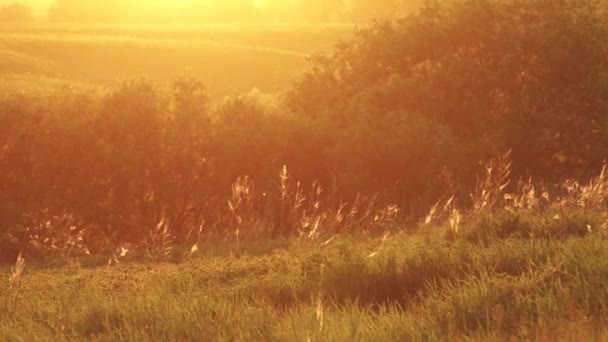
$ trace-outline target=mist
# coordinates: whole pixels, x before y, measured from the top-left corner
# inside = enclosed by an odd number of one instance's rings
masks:
[[[272,0],[214,0],[210,1],[196,0],[164,0],[142,1],[138,0],[122,1],[110,0],[102,2],[94,1],[52,0],[0,0],[0,6],[6,6],[17,3],[31,8],[36,18],[41,21],[64,22],[155,23],[264,22],[364,22],[374,18],[400,13],[408,13],[420,6],[421,0],[295,0],[288,1]]]

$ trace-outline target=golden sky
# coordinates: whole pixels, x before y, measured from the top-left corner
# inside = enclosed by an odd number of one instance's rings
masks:
[[[189,4],[196,3],[203,3],[212,6],[222,7],[223,4],[231,0],[123,0],[126,2],[134,3],[138,6],[145,7],[182,7]],[[35,13],[45,13],[56,0],[0,0],[0,5],[9,5],[16,2],[29,6],[37,12]],[[289,3],[293,4],[304,1],[305,2],[307,0],[250,0],[253,7],[260,8],[264,6],[272,6],[278,3]],[[81,0],[82,2],[97,3],[104,3],[104,0]]]
[[[0,0],[0,5],[8,5],[12,4],[16,2],[26,5],[34,10],[37,16],[45,15],[47,10],[54,1],[55,0]]]
[[[176,21],[183,20],[206,21],[243,20],[247,21],[256,20],[312,20],[343,21],[352,18],[364,18],[369,15],[376,16],[393,13],[400,7],[405,8],[423,0],[0,0],[0,5],[12,4],[16,1],[32,8],[39,18],[45,18],[50,7],[55,7],[55,20],[61,21],[65,19],[69,21],[105,20],[114,18],[118,21],[132,21],[161,20]]]

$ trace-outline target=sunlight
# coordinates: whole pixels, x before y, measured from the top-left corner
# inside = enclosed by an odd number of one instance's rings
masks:
[[[252,2],[252,6],[255,8],[260,8],[263,4],[264,1],[262,0],[253,0]]]
[[[217,341],[312,341],[537,340],[608,341],[608,141],[608,0],[0,0],[0,341]]]
[[[185,7],[193,2],[193,0],[137,0],[131,1],[136,4],[140,8],[163,8],[163,9],[172,7],[178,9]],[[213,5],[217,5],[217,1],[204,1],[204,3],[212,3]]]
[[[134,5],[139,8],[183,8],[191,5],[202,6],[205,8],[226,10],[229,9],[235,11],[248,9],[245,1],[241,6],[233,6],[239,3],[235,1],[217,0],[125,0],[124,2],[127,6]],[[250,5],[255,8],[259,8],[263,6],[267,6],[266,1],[262,0],[251,0]]]
[[[84,0],[0,0],[0,6],[7,6],[17,2],[29,8],[38,20],[56,22],[83,22],[94,23],[109,22],[159,24],[163,23],[222,22],[363,22],[373,18],[416,10],[424,0],[256,0]]]
[[[173,4],[173,6],[177,8],[181,8],[190,3],[190,1],[188,0],[172,0]]]

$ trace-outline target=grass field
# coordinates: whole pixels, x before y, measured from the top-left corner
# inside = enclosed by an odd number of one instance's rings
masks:
[[[326,242],[290,239],[241,244],[229,243],[198,245],[198,251],[175,251],[172,262],[153,263],[140,256],[127,254],[108,266],[109,257],[100,256],[27,265],[19,280],[10,284],[2,277],[1,290],[0,339],[5,341],[58,340],[111,340],[322,341],[533,340],[601,340],[607,337],[605,316],[608,312],[608,241],[604,230],[557,238],[495,238],[488,240],[471,238],[489,228],[481,226],[467,228],[468,234],[456,235],[439,226],[385,236],[376,235],[337,236]],[[509,221],[491,220],[499,226]],[[8,266],[1,273],[9,274]]]
[[[0,27],[0,81],[2,87],[22,89],[24,84],[29,89],[51,89],[58,84],[73,83],[77,85],[112,85],[124,80],[144,75],[161,82],[174,80],[176,76],[187,75],[202,80],[212,95],[216,97],[231,94],[239,94],[257,88],[266,92],[276,92],[286,87],[303,70],[306,56],[315,52],[330,49],[337,40],[348,36],[352,31],[352,25],[332,24],[323,25],[313,24],[227,24],[188,26],[118,26],[51,24],[13,24]]]
[[[605,113],[608,109],[608,45],[601,44],[608,29],[608,11],[594,2],[501,1],[448,1],[445,8],[432,0],[418,15],[393,23],[375,22],[348,43],[337,43],[353,33],[353,24],[231,24],[179,26],[34,24],[0,25],[0,341],[608,341],[608,169]],[[305,68],[306,56],[329,49],[329,53]],[[120,83],[144,75],[150,79]]]

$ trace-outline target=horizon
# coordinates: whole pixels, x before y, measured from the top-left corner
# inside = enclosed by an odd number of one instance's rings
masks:
[[[241,22],[271,23],[334,22],[345,23],[365,22],[371,19],[399,13],[408,13],[418,7],[422,0],[385,0],[380,2],[368,0],[338,0],[329,2],[317,0],[292,0],[288,1],[274,0],[162,0],[144,1],[140,0],[118,1],[108,1],[36,0],[0,0],[0,7],[6,7],[15,4],[20,4],[31,9],[36,21],[49,22],[112,23],[156,24],[169,23],[236,23]]]

